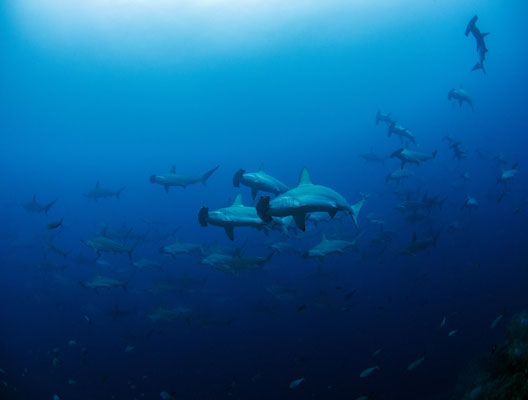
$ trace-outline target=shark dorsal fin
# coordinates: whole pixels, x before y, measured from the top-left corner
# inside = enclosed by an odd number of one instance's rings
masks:
[[[414,242],[412,243],[416,242],[417,238],[416,232],[413,232],[412,242]]]
[[[259,167],[258,173],[259,172],[264,172],[264,164],[262,163]]]
[[[311,178],[308,171],[306,167],[304,168],[303,168],[299,177],[298,183],[297,186],[306,185],[313,185]]]
[[[240,192],[235,198],[235,199],[232,204],[232,206],[243,206],[242,200],[242,196]]]
[[[170,172],[172,174],[174,174],[176,172],[176,168],[174,164],[172,167],[171,165]]]

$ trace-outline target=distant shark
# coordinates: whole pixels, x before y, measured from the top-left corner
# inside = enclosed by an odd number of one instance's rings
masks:
[[[463,104],[465,102],[471,106],[472,107],[473,105],[472,100],[468,93],[465,90],[452,88],[448,93],[448,100],[458,100],[460,108]]]
[[[211,176],[219,167],[219,165],[200,176],[188,176],[176,174],[175,166],[173,166],[168,174],[163,174],[157,175],[155,174],[151,175],[150,180],[151,183],[156,183],[164,186],[165,191],[168,193],[170,187],[181,187],[185,188],[189,185],[201,182],[205,186],[206,182]]]
[[[470,33],[476,38],[477,51],[479,55],[479,62],[476,63],[472,69],[472,71],[482,69],[484,73],[486,72],[484,66],[485,57],[488,50],[486,45],[484,39],[489,33],[482,33],[478,27],[476,26],[476,22],[478,18],[476,14],[469,22],[466,27],[465,34],[467,37]]]
[[[261,196],[256,207],[258,215],[264,222],[271,222],[273,217],[278,217],[293,216],[296,226],[303,231],[305,231],[305,221],[307,213],[316,212],[327,212],[332,219],[339,210],[348,215],[351,215],[355,226],[358,230],[357,217],[365,199],[363,199],[354,205],[350,205],[339,193],[327,187],[313,184],[307,169],[303,167],[296,187],[286,192],[271,200],[269,196]]]
[[[290,189],[286,185],[275,178],[267,174],[264,170],[264,168],[262,164],[257,172],[249,173],[242,169],[241,169],[233,176],[233,185],[238,188],[241,184],[250,187],[253,199],[255,201],[258,191],[262,191],[272,193],[276,196]]]
[[[393,121],[389,126],[388,130],[388,134],[389,138],[392,134],[394,134],[400,137],[400,142],[403,142],[404,137],[405,138],[409,140],[415,145],[417,144],[414,135],[410,132],[408,128],[403,127],[402,125],[395,121]]]
[[[403,169],[406,163],[413,163],[418,165],[422,162],[424,162],[435,158],[437,153],[436,149],[431,155],[403,148],[397,150],[391,154],[391,158],[397,158],[401,160],[401,169]]]
[[[518,171],[518,163],[516,162],[512,167],[511,169],[507,170],[502,170],[500,175],[497,181],[497,183],[506,183],[511,180],[517,175]]]
[[[129,258],[131,259],[135,246],[127,247],[107,237],[103,236],[97,236],[91,239],[81,240],[84,244],[91,248],[95,252],[98,258],[102,253],[120,254],[124,253],[128,254]]]
[[[114,191],[115,190],[106,189],[101,187],[99,182],[98,180],[94,188],[88,192],[83,194],[86,197],[94,200],[95,201],[101,198],[116,197],[118,200],[120,197],[120,195],[125,188],[126,187],[123,187],[119,189]]]
[[[26,203],[23,203],[22,206],[28,212],[39,213],[43,213],[47,214],[50,208],[55,204],[57,200],[53,200],[53,201],[47,204],[42,204],[38,203],[36,199],[36,195],[33,195],[32,200]]]
[[[462,206],[461,205],[461,209],[468,209],[469,211],[477,209],[479,206],[479,205],[478,201],[474,198],[468,195],[467,195],[466,199]]]
[[[373,152],[373,148],[371,145],[370,152],[368,153],[364,153],[359,155],[365,162],[366,163],[372,162],[376,162],[384,164],[385,160],[389,157],[385,156],[381,156]]]
[[[199,210],[198,219],[201,226],[205,227],[209,224],[217,226],[223,227],[228,237],[232,240],[234,240],[234,227],[251,227],[259,229],[263,229],[266,224],[258,215],[255,207],[244,206],[242,202],[242,198],[241,194],[238,194],[231,206],[212,211],[208,211],[210,209],[204,206]]]
[[[401,249],[401,253],[411,255],[413,256],[420,252],[424,251],[430,247],[436,247],[437,241],[440,233],[439,231],[431,237],[419,240],[417,239],[416,232],[413,233],[412,242],[408,245],[405,248]]]
[[[394,122],[391,117],[391,113],[384,113],[379,109],[377,110],[376,119],[376,125],[380,124],[378,123],[380,122],[384,122],[389,125],[390,125]]]
[[[312,257],[317,258],[323,263],[325,256],[333,254],[341,254],[346,248],[353,247],[357,252],[357,242],[359,238],[362,234],[360,233],[353,241],[339,240],[327,239],[325,234],[323,234],[321,242],[307,251],[304,255],[305,258]]]

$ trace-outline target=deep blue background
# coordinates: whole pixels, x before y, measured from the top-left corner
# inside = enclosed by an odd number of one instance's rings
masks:
[[[0,367],[9,388],[0,393],[10,399],[51,398],[55,392],[63,399],[156,398],[162,390],[178,393],[176,398],[353,398],[373,391],[379,399],[444,398],[452,392],[460,373],[472,359],[489,351],[505,332],[506,321],[491,331],[490,324],[498,315],[526,308],[528,275],[526,260],[527,180],[525,172],[527,119],[526,5],[522,2],[483,1],[460,4],[425,1],[415,10],[408,6],[380,8],[378,21],[356,21],[354,7],[342,7],[267,33],[266,45],[231,47],[230,51],[157,57],[113,53],[84,36],[83,45],[65,47],[27,30],[11,1],[0,7],[0,184],[2,188],[0,224]],[[142,218],[166,221],[182,241],[237,247],[247,242],[247,255],[267,255],[267,238],[260,232],[237,228],[233,246],[220,228],[198,226],[196,214],[203,204],[213,209],[224,206],[239,192],[231,184],[233,173],[240,168],[255,171],[262,162],[269,173],[293,186],[303,165],[309,168],[314,182],[333,187],[354,203],[362,192],[370,194],[358,220],[365,233],[360,249],[377,233],[364,217],[371,212],[381,215],[398,234],[383,260],[361,260],[352,251],[341,257],[331,257],[323,265],[291,255],[275,256],[268,270],[230,276],[197,264],[198,258],[184,256],[175,261],[159,256],[156,249],[167,242],[140,244],[133,255],[163,261],[164,271],[136,272],[126,292],[117,289],[97,295],[77,283],[94,275],[94,266],[80,266],[71,259],[81,251],[90,254],[79,240],[93,236],[102,224],[127,225],[142,233],[148,229]],[[401,146],[395,137],[387,138],[386,127],[373,123],[377,108],[389,111],[416,135],[420,152],[438,151],[438,158],[413,169],[423,184],[422,190],[448,198],[442,209],[433,211],[431,223],[409,224],[394,208],[398,201],[384,177],[400,164],[390,159],[384,165],[366,164],[357,156],[371,149],[386,155]],[[48,257],[69,267],[61,274],[39,272],[46,222],[63,217],[66,227],[54,243],[72,254],[66,259]],[[200,174],[219,164],[220,168],[205,186],[172,189],[167,196],[161,187],[148,183],[150,174],[166,172],[172,164],[181,174]],[[193,293],[155,296],[145,292],[152,280],[186,273],[195,278],[209,277],[203,289]],[[453,234],[443,230],[436,248],[413,257],[399,256],[399,249],[409,243],[414,230],[420,237],[458,220],[465,228]],[[463,36],[466,23],[477,12],[480,26],[488,35],[487,75],[469,71],[477,58],[474,39]],[[145,316],[160,305],[171,307],[182,305],[193,309],[192,323],[154,324]],[[502,152],[510,165],[518,160],[520,172],[502,202],[495,201],[503,189],[496,181],[501,169],[492,158]],[[119,201],[107,198],[95,203],[81,196],[98,182],[109,189],[127,185]],[[20,206],[35,194],[41,203],[59,199],[48,216],[29,214]],[[447,91],[461,86],[473,96],[474,110],[447,102]],[[297,295],[291,300],[276,301],[265,289],[277,282],[294,287]],[[469,157],[457,162],[442,138],[448,134],[461,139]],[[115,306],[138,309],[135,315],[114,321],[105,314]],[[459,210],[468,193],[482,204],[474,213]],[[126,256],[103,257],[119,269],[130,269]],[[425,354],[421,367],[408,373],[407,364]],[[382,369],[361,380],[361,371],[376,364]],[[52,367],[52,348],[60,348],[60,366]],[[295,390],[288,389],[289,382],[302,376],[307,380]],[[204,323],[206,317],[233,322],[217,326]],[[472,181],[457,186],[462,172],[469,172]],[[304,247],[317,243],[319,235],[301,242]],[[249,190],[241,188],[246,205],[251,204]],[[87,364],[82,364],[81,347],[88,348]],[[13,248],[14,242],[33,244],[32,248]],[[269,312],[255,312],[257,304],[270,306]],[[355,233],[349,220],[342,226],[348,234]],[[355,288],[356,294],[347,302],[343,296]],[[375,360],[370,354],[379,347],[384,349]],[[447,316],[447,327],[438,328],[443,316]],[[453,338],[446,335],[451,329],[459,330]],[[132,352],[124,353],[126,345],[136,346]],[[70,338],[79,344],[68,348]],[[91,316],[91,327],[82,317]],[[479,159],[477,148],[487,155]],[[295,312],[304,303],[306,311]]]

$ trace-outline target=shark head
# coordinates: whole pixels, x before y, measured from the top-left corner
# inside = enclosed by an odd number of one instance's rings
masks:
[[[150,181],[151,183],[155,183],[156,181],[156,175],[154,174],[153,173],[150,177]]]
[[[198,214],[198,220],[200,224],[202,227],[206,227],[208,224],[208,218],[209,208],[202,206]]]
[[[246,171],[243,169],[239,169],[235,174],[233,178],[233,183],[234,187],[239,187],[243,176]]]
[[[401,154],[404,149],[402,148],[401,148],[397,150],[392,153],[390,157],[393,158],[397,157]]]

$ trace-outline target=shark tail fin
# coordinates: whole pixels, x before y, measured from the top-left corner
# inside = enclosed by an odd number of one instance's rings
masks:
[[[206,182],[210,177],[219,167],[219,165],[216,166],[216,167],[208,171],[204,174],[202,175],[201,180],[202,183],[205,187],[206,183]]]
[[[126,187],[127,186],[123,186],[123,187],[117,190],[116,195],[116,197],[119,201],[121,193],[123,192]]]
[[[44,210],[46,215],[47,215],[50,208],[56,203],[57,199],[55,200],[54,200],[47,205],[45,206],[45,210]]]
[[[363,198],[358,202],[350,207],[350,210],[354,225],[355,226],[357,230],[359,230],[358,221],[357,223],[357,218],[366,198],[364,195]]]

